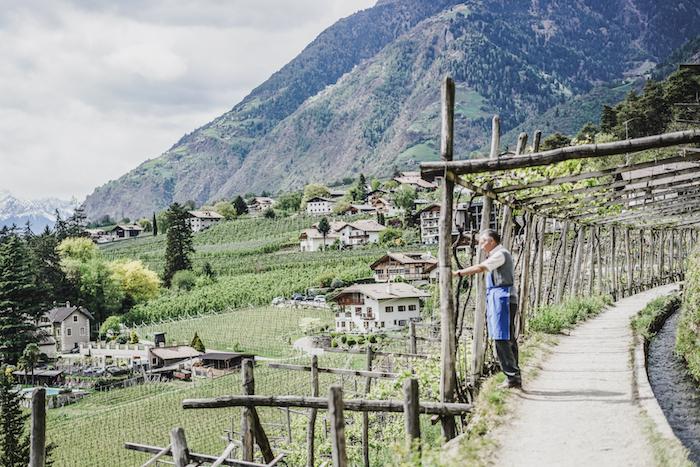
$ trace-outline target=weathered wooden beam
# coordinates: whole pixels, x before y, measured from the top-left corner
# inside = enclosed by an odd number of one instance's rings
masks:
[[[242,411],[241,422],[241,434],[242,456],[244,461],[253,461],[254,451],[253,418],[251,408],[247,407]],[[241,366],[241,376],[243,395],[252,395],[255,393],[254,388],[253,359],[243,359]]]
[[[367,412],[363,412],[362,417],[363,421],[362,430],[362,446],[364,467],[370,467],[369,454],[369,415]],[[366,371],[370,372],[372,371],[373,357],[373,352],[372,348],[369,344],[366,349]],[[364,394],[370,394],[372,378],[367,377],[365,383],[365,387]],[[412,321],[411,324],[415,324]]]
[[[317,414],[317,409],[311,408],[309,411],[309,418],[307,428],[307,467],[314,467],[314,460],[315,454],[314,450],[315,440],[315,425]],[[312,354],[311,371],[311,397],[318,397],[319,393],[318,361],[318,356]]]
[[[165,456],[170,455],[172,445],[169,444],[169,445],[164,448],[160,451],[153,457],[143,464],[142,465],[141,467],[149,467],[157,464],[157,463],[161,458]]]
[[[440,400],[444,402],[451,402],[455,399],[456,385],[456,339],[452,268],[452,240],[454,185],[453,177],[445,177],[443,184],[442,199],[439,222],[439,249],[438,253],[439,269],[439,298],[441,325],[441,364],[440,387]],[[448,164],[453,158],[455,85],[453,80],[447,76],[442,87],[442,117],[441,160]],[[456,436],[456,425],[453,420],[445,419],[442,421],[443,435],[447,441]]]
[[[32,393],[31,400],[31,417],[30,452],[29,467],[44,467],[45,463],[46,437],[46,388],[35,388]]]
[[[236,443],[229,443],[228,445],[219,457],[212,463],[210,467],[217,467],[221,465],[223,465],[224,461],[228,458],[233,450],[236,446]]]
[[[199,409],[233,407],[293,407],[314,408],[324,410],[328,408],[328,399],[319,397],[291,396],[239,395],[231,395],[205,399],[184,399],[181,406],[185,409]],[[344,402],[344,410],[360,412],[388,412],[403,413],[403,402],[395,400],[375,400],[349,399]],[[429,415],[454,416],[469,413],[472,407],[470,404],[433,402],[421,402],[419,406],[419,413]]]
[[[267,464],[263,464],[232,459],[225,459],[221,465],[239,467],[272,467],[276,465],[285,458],[286,454],[283,453],[278,455],[273,462]],[[163,450],[163,447],[154,446],[137,443],[126,442],[124,446],[127,450],[151,454],[157,454]],[[189,456],[192,461],[200,463],[212,463],[217,460],[217,456],[190,452]]]
[[[185,435],[184,429],[180,427],[175,427],[170,431],[171,447],[171,455],[176,467],[187,467],[190,462],[190,455]]]
[[[429,355],[425,354],[418,354],[398,352],[390,352],[375,350],[373,348],[373,354],[376,356],[385,356],[405,358],[426,359],[430,357]],[[324,352],[335,353],[343,353],[363,355],[367,353],[365,350],[343,349],[325,349]],[[417,323],[414,323],[415,326]]]
[[[403,382],[404,402],[404,413],[406,433],[407,447],[410,453],[417,439],[418,443],[417,449],[420,451],[420,440],[421,436],[420,431],[419,408],[419,393],[418,380],[414,378],[408,378]]]
[[[478,159],[454,161],[428,162],[421,163],[421,170],[423,178],[433,178],[441,175],[448,171],[452,171],[458,175],[498,171],[540,166],[576,159],[601,157],[631,153],[652,149],[674,146],[684,144],[700,143],[700,130],[693,129],[607,143],[572,146],[521,156],[502,157],[495,160],[489,159]]]
[[[363,377],[381,379],[397,379],[400,375],[396,373],[383,372],[360,370],[341,369],[333,368],[322,368],[320,367],[316,370],[320,373],[337,374],[341,375]],[[296,371],[313,371],[311,366],[269,362],[268,367],[275,369],[282,369]]]
[[[331,436],[332,458],[334,467],[346,467],[348,463],[346,448],[346,441],[344,431],[345,425],[345,421],[343,413],[344,408],[343,393],[342,386],[331,386],[329,390],[329,396],[327,401],[330,421],[331,421]]]

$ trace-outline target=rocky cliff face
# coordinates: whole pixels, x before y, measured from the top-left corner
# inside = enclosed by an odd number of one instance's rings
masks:
[[[643,0],[613,0],[451,1],[387,0],[341,21],[325,31],[299,55],[227,113],[187,135],[162,156],[145,163],[124,176],[97,189],[86,201],[86,212],[91,218],[102,214],[140,216],[165,207],[173,201],[194,200],[201,203],[250,191],[276,191],[299,187],[310,181],[332,181],[358,173],[385,175],[437,156],[440,80],[449,73],[457,80],[457,148],[459,157],[467,157],[483,144],[491,113],[500,113],[507,129],[566,100],[590,90],[593,85],[644,73],[690,38],[700,12],[700,6],[688,0],[672,3]]]

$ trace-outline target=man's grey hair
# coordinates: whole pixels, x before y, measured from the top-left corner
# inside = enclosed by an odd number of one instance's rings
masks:
[[[492,229],[485,229],[480,232],[480,236],[486,236],[490,238],[500,245],[501,242],[501,237],[499,233]]]

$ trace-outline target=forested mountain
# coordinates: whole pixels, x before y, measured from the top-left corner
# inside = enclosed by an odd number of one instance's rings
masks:
[[[342,20],[325,31],[299,55],[227,113],[182,138],[162,156],[97,189],[85,202],[89,217],[105,214],[139,216],[161,209],[174,200],[202,203],[250,191],[271,191],[299,187],[310,181],[332,181],[360,172],[385,176],[397,169],[415,166],[418,161],[436,157],[439,113],[439,83],[449,73],[457,82],[457,156],[466,157],[483,145],[491,113],[500,112],[506,130],[600,85],[647,73],[695,34],[700,7],[695,1],[659,2],[648,0],[516,0],[426,1],[414,0],[382,1],[369,9]]]

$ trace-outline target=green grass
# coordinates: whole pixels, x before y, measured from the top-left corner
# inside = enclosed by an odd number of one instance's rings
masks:
[[[595,297],[578,298],[572,299],[556,305],[549,305],[538,308],[529,322],[529,330],[535,332],[542,332],[552,334],[560,333],[564,330],[572,327],[579,322],[583,321],[600,313],[605,307],[611,303],[610,298],[601,296],[593,296]]]
[[[488,105],[485,98],[472,89],[459,87],[456,92],[455,115],[463,118],[472,120],[481,118],[490,117],[493,113],[488,111]]]
[[[688,367],[690,374],[694,377],[696,381],[700,382],[700,250],[696,249],[688,260],[680,317],[677,330],[676,343],[676,352],[683,357]]]
[[[165,332],[168,342],[189,343],[196,331],[207,348],[223,351],[244,351],[268,357],[280,357],[295,353],[291,345],[298,338],[304,335],[305,328],[312,327],[317,329],[325,325],[332,326],[334,322],[334,314],[328,309],[302,309],[271,307],[240,309],[226,313],[145,326],[135,328],[138,334],[143,339],[152,340],[154,332]]]
[[[671,295],[659,297],[649,302],[638,314],[634,316],[631,323],[634,330],[647,341],[655,335],[663,321],[680,305],[680,297],[677,293]]]
[[[397,163],[413,160],[420,162],[426,161],[430,161],[439,159],[439,154],[433,142],[429,141],[430,142],[423,142],[413,146],[403,151],[396,159]]]

